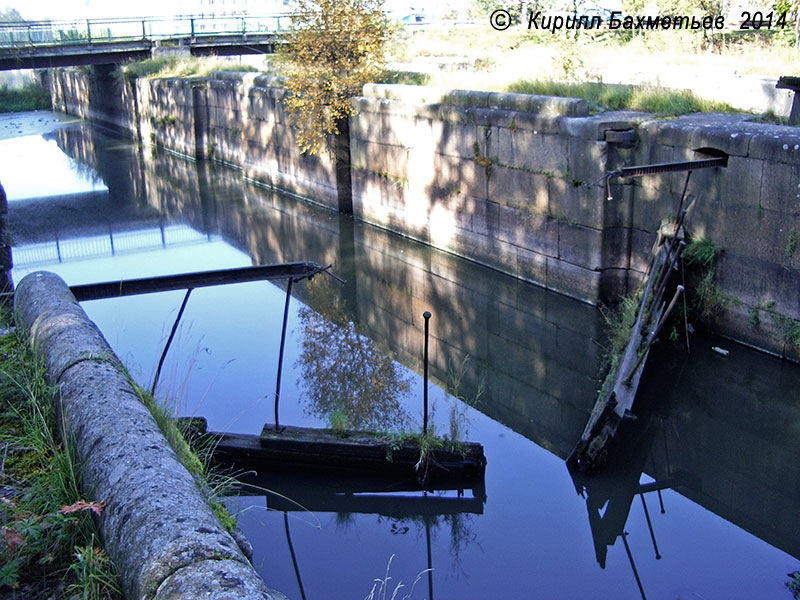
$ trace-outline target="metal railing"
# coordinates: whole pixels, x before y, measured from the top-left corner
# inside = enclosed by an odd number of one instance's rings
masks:
[[[237,35],[279,33],[288,31],[291,17],[288,13],[254,16],[245,14],[225,16],[213,15],[189,15],[168,17],[116,18],[52,21],[0,22],[0,48],[27,46],[80,44],[164,39],[185,37],[192,38],[225,35]]]

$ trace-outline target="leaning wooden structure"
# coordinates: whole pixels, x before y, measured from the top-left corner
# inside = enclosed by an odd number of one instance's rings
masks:
[[[693,169],[727,166],[727,156],[718,156],[701,160],[632,167],[606,174],[606,186],[612,177],[628,177],[688,170],[686,181],[675,218],[660,229],[647,275],[636,297],[637,307],[628,343],[609,373],[598,396],[582,435],[567,459],[569,469],[587,473],[594,471],[604,462],[608,452],[608,446],[623,421],[635,418],[632,411],[639,383],[651,346],[685,288],[671,284],[671,275],[675,271],[686,242],[684,223],[686,212],[684,205],[689,178]],[[668,304],[664,298],[672,296]]]

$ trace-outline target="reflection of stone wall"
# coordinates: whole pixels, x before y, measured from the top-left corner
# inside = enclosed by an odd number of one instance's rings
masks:
[[[675,212],[685,177],[684,173],[649,176],[610,186],[614,199],[608,202],[602,174],[623,166],[700,158],[693,150],[710,147],[730,154],[729,167],[695,172],[689,190],[694,203],[688,221],[692,235],[709,237],[723,252],[715,265],[717,290],[724,303],[710,323],[718,332],[800,361],[799,247],[800,135],[792,128],[747,122],[736,116],[692,115],[663,121],[643,113],[619,112],[589,116],[585,101],[480,92],[439,92],[411,86],[365,86],[365,96],[354,100],[360,111],[349,127],[354,216],[590,303],[612,300],[638,282],[645,270],[658,226]],[[336,166],[328,153],[315,157],[299,153],[281,101],[285,93],[277,78],[237,73],[221,73],[205,80],[142,80],[121,86],[120,112],[138,116],[122,125],[129,131],[137,130],[142,139],[195,158],[212,158],[241,167],[245,176],[338,209]],[[85,75],[59,72],[51,80],[55,107],[92,118],[97,96]],[[105,76],[98,71],[93,78],[97,86]]]
[[[800,404],[797,400],[800,378],[799,369],[738,347],[725,361],[709,350],[713,340],[701,339],[692,346],[691,360],[679,360],[656,353],[659,368],[646,371],[639,393],[659,399],[653,409],[659,413],[652,436],[651,457],[645,464],[647,472],[660,480],[689,475],[676,489],[685,496],[796,557],[800,557],[800,498],[797,493],[797,483],[800,479],[800,445],[795,443],[800,426]],[[668,402],[661,400],[666,389],[671,393]]]
[[[180,168],[181,159],[165,155],[145,160],[149,190],[160,190],[149,199],[164,212],[168,221],[182,216],[196,229],[219,236],[252,256],[255,264],[308,260],[333,265],[333,272],[349,281],[344,289],[332,283],[331,292],[341,294],[350,318],[380,346],[416,372],[421,372],[423,311],[433,312],[431,346],[431,377],[446,386],[449,372],[468,360],[460,392],[466,398],[475,397],[483,379],[486,389],[478,409],[565,457],[580,434],[594,398],[600,348],[586,340],[602,337],[601,324],[593,307],[524,283],[475,264],[336,215],[278,193],[241,182],[239,176],[227,169],[198,167],[199,179]],[[303,302],[320,301],[307,295],[304,284],[293,289]],[[326,307],[312,303],[312,307],[325,314]],[[181,193],[169,193],[169,189],[181,189]]]

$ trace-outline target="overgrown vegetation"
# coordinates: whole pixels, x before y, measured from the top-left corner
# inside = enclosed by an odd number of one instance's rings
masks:
[[[519,93],[582,98],[589,102],[592,111],[597,112],[605,110],[636,110],[665,115],[678,115],[696,112],[738,112],[728,104],[704,99],[697,96],[689,90],[677,90],[650,86],[611,84],[592,82],[572,82],[545,80],[532,80],[524,79],[512,83],[507,87],[507,91]]]
[[[690,281],[691,294],[687,289],[688,311],[702,319],[708,319],[719,312],[728,303],[729,299],[719,288],[716,284],[716,273],[714,265],[720,251],[712,241],[704,237],[700,237],[689,242],[683,252],[682,257],[687,268],[687,274]]]
[[[617,304],[611,307],[605,306],[599,307],[606,323],[607,338],[600,369],[600,376],[604,378],[600,391],[600,396],[605,396],[613,384],[615,375],[624,351],[629,341],[636,319],[641,293],[624,295]]]
[[[28,111],[34,110],[47,109],[51,109],[51,103],[49,90],[39,85],[32,84],[20,89],[14,89],[6,87],[0,87],[0,113]]]
[[[103,504],[84,497],[80,491],[80,468],[69,442],[58,439],[53,390],[46,382],[42,365],[30,351],[26,341],[15,332],[0,337],[0,487],[0,589],[12,587],[20,596],[30,599],[45,598],[117,599],[122,596],[113,565],[101,547],[91,515],[103,511]]]
[[[252,65],[238,63],[217,58],[187,57],[172,57],[162,56],[139,61],[133,61],[120,66],[117,73],[120,78],[127,79],[151,78],[186,77],[204,77],[215,71],[228,71],[251,72],[258,71]]]
[[[385,53],[391,30],[380,0],[298,0],[292,16],[292,28],[282,54],[285,69],[287,96],[285,104],[296,130],[297,140],[301,151],[316,154],[322,150],[328,135],[337,135],[342,129],[342,120],[354,113],[350,98],[359,94],[363,85],[377,80],[384,71]]]

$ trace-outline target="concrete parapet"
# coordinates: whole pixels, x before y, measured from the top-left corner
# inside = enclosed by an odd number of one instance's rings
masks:
[[[94,500],[106,503],[97,521],[107,551],[117,565],[125,598],[154,600],[182,598],[230,600],[284,600],[284,595],[268,590],[233,538],[220,524],[192,476],[185,469],[161,433],[149,410],[141,403],[119,361],[96,326],[88,318],[63,281],[52,273],[36,272],[20,281],[13,303],[17,325],[28,332],[32,346],[44,361],[49,381],[59,387],[59,405],[64,438],[73,442],[82,470],[82,489]]]

